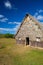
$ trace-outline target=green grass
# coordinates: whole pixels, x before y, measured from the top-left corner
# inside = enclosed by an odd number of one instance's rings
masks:
[[[15,39],[8,38],[10,39],[5,38],[1,38],[0,41],[0,65],[43,65],[43,50],[41,49],[34,48],[27,46],[25,46],[17,44],[16,43]]]

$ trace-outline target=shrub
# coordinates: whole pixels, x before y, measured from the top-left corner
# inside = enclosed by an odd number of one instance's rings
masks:
[[[7,33],[6,35],[5,33],[5,38],[13,38],[13,34],[11,34]]]
[[[15,36],[12,34],[6,33],[8,34],[0,34],[0,38],[13,38]]]

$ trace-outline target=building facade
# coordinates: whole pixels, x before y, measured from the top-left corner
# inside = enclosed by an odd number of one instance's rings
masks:
[[[43,33],[41,27],[40,22],[37,21],[34,17],[29,14],[26,14],[26,15],[18,30],[15,36],[16,42],[20,44],[23,44],[32,46],[43,47]]]

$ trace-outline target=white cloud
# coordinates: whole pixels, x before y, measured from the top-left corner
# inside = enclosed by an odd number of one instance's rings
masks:
[[[10,4],[12,3],[8,0],[9,1],[5,1],[4,4],[5,7],[11,9],[17,10],[19,8],[16,8],[14,4]]]
[[[37,11],[34,15],[34,16],[36,19],[41,21],[42,19],[43,21],[43,15],[40,14],[43,12],[43,9],[42,11],[41,9]]]
[[[1,18],[3,19],[0,19],[1,22],[5,22],[9,19],[5,18]]]
[[[43,11],[41,8],[39,11],[39,13],[42,13]]]
[[[9,8],[10,10],[12,7],[12,6],[10,2],[11,1],[7,1],[5,2],[4,3],[5,7]]]
[[[11,33],[11,31],[16,33],[21,23],[19,22],[10,22],[7,24],[15,24],[17,25],[13,28],[0,28],[2,30],[6,31],[10,31]]]
[[[42,15],[38,15],[37,18],[39,20],[43,20],[43,16]]]
[[[20,25],[20,22],[8,22],[8,24],[15,24]]]
[[[3,18],[4,16],[0,14],[0,18]]]
[[[36,11],[35,16],[39,14],[37,13]]]
[[[13,31],[17,29],[15,28],[0,28],[0,30],[7,31]]]
[[[36,18],[38,20],[43,20],[43,16],[38,14],[36,17],[34,14],[34,18]]]
[[[34,15],[35,19],[38,15],[38,12],[37,11]]]
[[[18,25],[13,28],[0,28],[0,31],[4,31],[11,32],[16,32],[18,29],[20,25]]]
[[[9,19],[7,18],[3,15],[0,14],[0,22],[5,22]]]

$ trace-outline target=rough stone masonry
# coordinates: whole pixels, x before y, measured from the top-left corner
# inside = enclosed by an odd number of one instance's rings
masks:
[[[29,14],[26,14],[26,15],[21,24],[15,36],[16,42],[20,44],[23,44],[32,46],[39,47],[43,47],[43,31],[41,27],[41,23],[37,21],[34,17]]]

